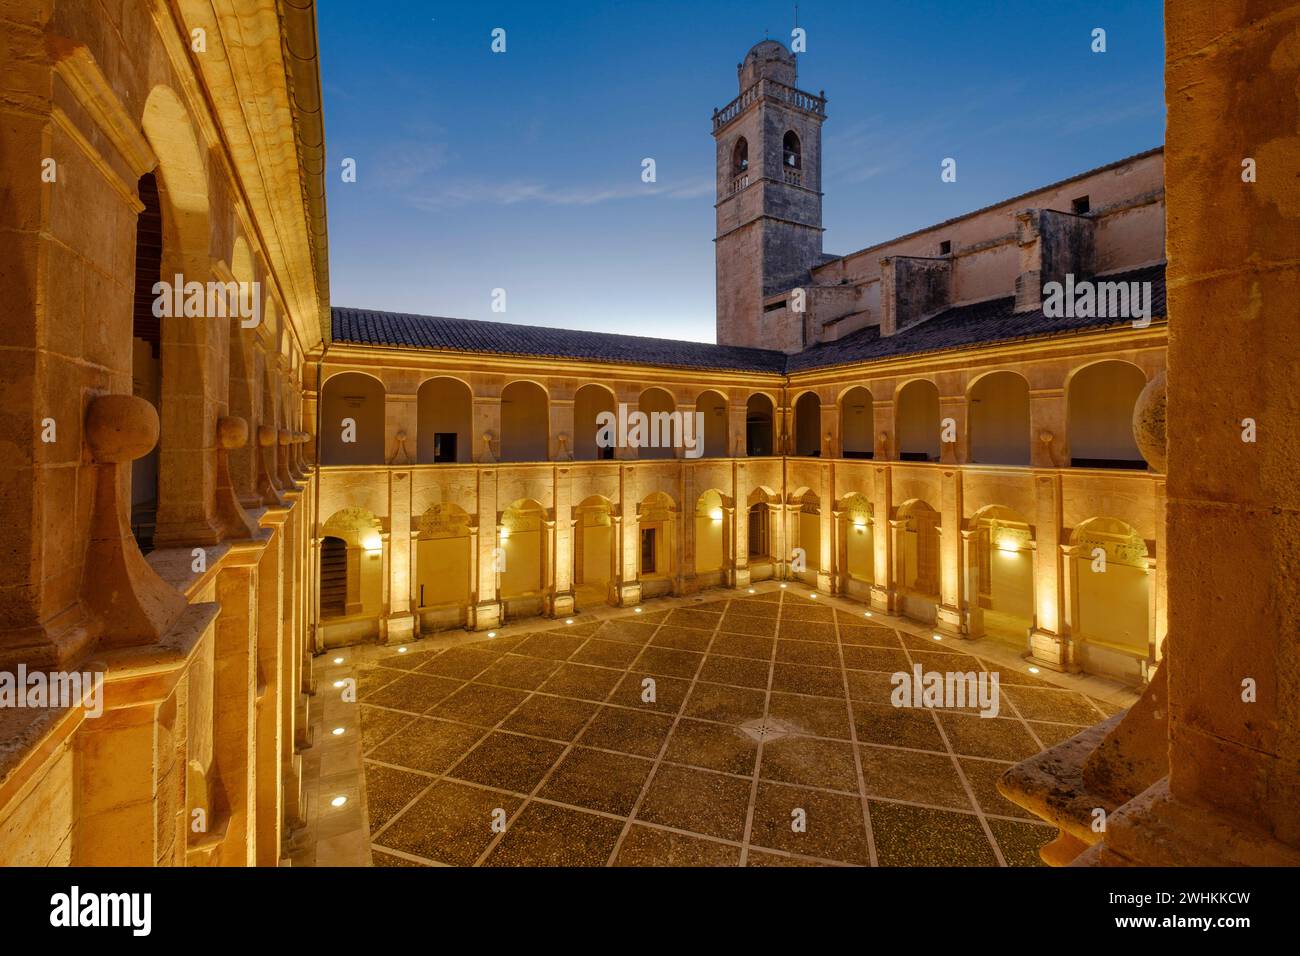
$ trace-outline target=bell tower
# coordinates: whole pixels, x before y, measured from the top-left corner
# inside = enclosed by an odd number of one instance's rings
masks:
[[[809,271],[822,257],[821,127],[825,117],[825,97],[798,90],[796,57],[779,41],[765,40],[752,47],[738,67],[739,95],[723,109],[715,110],[712,121],[716,148],[717,190],[715,251],[716,269],[716,336],[719,344],[797,351],[802,347],[802,321],[779,307],[765,313],[763,299],[809,282]]]

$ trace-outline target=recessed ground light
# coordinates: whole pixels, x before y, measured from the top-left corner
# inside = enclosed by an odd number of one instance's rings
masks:
[[[864,612],[864,617],[871,617],[873,616],[872,612],[868,611]]]
[[[565,622],[567,625],[571,625],[575,622],[572,618],[567,618]]]
[[[814,592],[810,594],[810,598],[812,599],[816,599],[819,595],[815,592]]]
[[[788,587],[789,586],[785,583],[781,583],[779,588],[784,589]]]
[[[341,680],[333,682],[333,687],[338,688],[345,686],[345,681]]]
[[[336,657],[332,660],[334,664],[341,664],[345,661],[343,657]]]
[[[932,636],[934,641],[941,641],[942,639],[941,635],[937,634],[933,634]]]
[[[640,607],[636,607],[633,612],[638,614],[642,613],[642,608]]]
[[[495,631],[489,631],[487,635],[488,638],[493,638],[497,637],[497,632]]]
[[[348,799],[346,796],[341,795],[334,797],[331,801],[331,806],[337,808],[346,804]]]
[[[343,735],[345,732],[345,727],[336,727],[331,731],[332,735],[337,736]]]
[[[407,648],[404,646],[402,646],[398,648],[398,652],[399,654],[407,652]]]
[[[748,588],[748,593],[753,594],[757,593],[755,592],[757,591],[753,588]]]
[[[1039,673],[1039,668],[1032,666],[1028,668],[1028,672],[1035,674]]]

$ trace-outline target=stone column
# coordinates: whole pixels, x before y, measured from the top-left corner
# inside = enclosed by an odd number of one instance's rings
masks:
[[[411,502],[411,473],[406,471],[391,471],[389,477],[389,520],[390,530],[386,550],[390,551],[388,574],[388,641],[400,643],[411,639],[415,631],[415,618],[413,614],[412,583],[414,579],[412,551]]]
[[[954,469],[942,471],[942,488],[939,573],[940,577],[940,601],[937,608],[936,630],[943,634],[960,635],[962,628],[962,610],[963,598],[961,558],[962,554],[960,532],[964,526],[962,477],[960,471]]]
[[[1033,557],[1035,624],[1029,642],[1031,658],[1053,670],[1067,670],[1070,658],[1070,639],[1064,611],[1066,585],[1065,568],[1060,530],[1063,523],[1061,474],[1035,474],[1033,481],[1035,508],[1033,517],[1035,548]]]
[[[891,401],[877,401],[873,402],[872,410],[874,426],[873,443],[874,459],[888,461],[897,459],[897,440],[895,424],[895,403]]]
[[[1031,466],[1037,468],[1064,468],[1070,465],[1066,426],[1066,397],[1064,388],[1030,388],[1030,404]]]
[[[474,611],[474,626],[476,630],[486,630],[499,626],[501,622],[501,606],[499,598],[496,553],[499,542],[496,473],[491,469],[480,469],[478,477],[479,532],[477,542],[478,598]]]
[[[555,540],[553,546],[554,562],[553,571],[555,584],[554,589],[553,614],[560,617],[571,615],[574,610],[575,602],[573,572],[575,555],[575,537],[572,495],[572,474],[570,468],[556,468],[554,483]],[[572,403],[570,403],[570,416],[572,411]]]
[[[871,502],[872,506],[873,568],[870,603],[873,609],[888,613],[892,612],[896,605],[896,576],[894,564],[897,542],[892,515],[892,470],[889,465],[875,466]]]

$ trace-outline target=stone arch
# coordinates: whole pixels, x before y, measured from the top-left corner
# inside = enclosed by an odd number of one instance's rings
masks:
[[[704,390],[696,399],[696,412],[703,414],[703,457],[713,458],[729,456],[729,409],[725,396],[716,390]]]
[[[351,506],[337,510],[322,525],[319,533],[320,539],[333,538],[344,541],[343,562],[338,562],[339,549],[335,545],[328,555],[322,546],[320,555],[319,600],[328,592],[336,603],[340,588],[345,596],[343,618],[376,618],[382,614],[384,603],[384,560],[385,542],[382,522],[370,510]]]
[[[384,463],[386,389],[379,379],[366,373],[351,371],[332,374],[322,386],[320,409],[321,457],[323,465],[367,465]],[[273,409],[267,408],[262,415],[269,425],[275,421]]]
[[[873,396],[868,388],[858,385],[845,390],[839,400],[841,445],[843,458],[870,459],[874,457],[874,437]]]
[[[748,171],[749,163],[748,143],[746,138],[742,136],[737,138],[733,147],[731,157],[731,173],[732,177],[743,175]]]
[[[1072,372],[1067,383],[1067,442],[1072,467],[1145,469],[1147,466],[1133,436],[1132,418],[1137,399],[1146,383],[1145,372],[1130,362],[1114,359],[1106,359],[1083,366]]]
[[[752,457],[770,456],[774,454],[774,403],[770,396],[760,391],[750,395],[746,404],[746,418],[745,451],[747,456]]]
[[[420,384],[417,394],[417,416],[416,461],[420,463],[451,463],[472,461],[472,431],[473,405],[471,388],[463,379],[450,376],[438,376],[426,380]]]
[[[784,169],[798,170],[802,169],[802,149],[800,139],[797,133],[792,130],[787,130],[783,137],[782,144],[782,164]]]
[[[501,392],[501,430],[499,459],[504,462],[540,462],[549,460],[549,397],[543,385],[530,380],[517,380],[509,383]]]
[[[643,445],[637,450],[637,458],[642,459],[666,459],[676,457],[676,449],[671,442],[674,434],[681,436],[681,428],[674,430],[662,423],[673,421],[672,416],[677,415],[676,402],[672,394],[665,389],[657,386],[652,386],[643,390],[638,399],[638,410],[647,417],[649,444]]]
[[[821,455],[821,399],[815,391],[809,390],[799,395],[794,404],[794,452],[796,456],[807,457],[816,457]]]
[[[613,390],[599,383],[588,383],[577,389],[574,400],[574,436],[572,453],[575,460],[606,460],[615,458],[616,434],[614,442],[603,445],[597,440],[600,429],[596,419],[603,413],[617,416],[616,398]]]
[[[972,636],[986,635],[1002,639],[1024,651],[1028,646],[1028,635],[1035,622],[1034,587],[1035,543],[1033,529],[1027,518],[1010,508],[996,504],[983,506],[970,517],[968,525],[968,582],[969,628]]]
[[[225,329],[209,316],[208,283],[213,279],[207,162],[188,112],[177,93],[165,84],[150,90],[141,117],[141,128],[158,161],[155,174],[161,212],[162,240],[160,263],[164,313],[159,323],[160,355],[160,431],[157,474],[166,478],[158,483],[155,541],[159,546],[218,542],[223,534],[215,514],[216,464],[215,425],[226,396],[212,385],[223,371]],[[176,295],[176,276],[180,276],[181,294]],[[196,297],[189,291],[196,288],[202,292]]]
[[[935,383],[927,379],[915,379],[900,385],[895,398],[896,428],[899,461],[939,461],[941,447],[939,393]]]
[[[978,377],[968,388],[968,408],[969,460],[973,463],[1002,464],[1026,466],[1030,465],[1030,403],[1028,381],[1016,371],[996,370]]]

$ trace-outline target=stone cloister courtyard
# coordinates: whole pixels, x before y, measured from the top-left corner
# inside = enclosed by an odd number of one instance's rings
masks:
[[[647,602],[642,611],[604,608],[562,621],[530,620],[483,635],[444,637],[398,646],[344,648],[316,659],[318,706],[306,766],[308,827],[292,858],[295,865],[407,866],[708,865],[1034,866],[1056,831],[1000,796],[995,782],[1008,768],[1132,704],[1133,692],[1098,678],[1030,672],[1018,653],[992,641],[935,640],[931,630],[795,584],[762,583],[754,588]],[[1000,690],[998,716],[980,717],[977,706],[932,709],[893,706],[891,675],[917,664],[926,672],[997,672]]]

